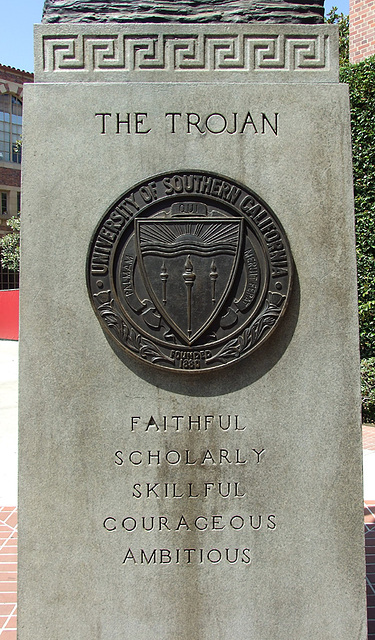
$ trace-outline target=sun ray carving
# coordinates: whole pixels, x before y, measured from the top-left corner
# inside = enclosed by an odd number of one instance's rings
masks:
[[[233,246],[237,246],[240,229],[239,225],[229,224],[225,222],[203,223],[186,223],[182,224],[161,222],[149,222],[141,225],[140,232],[140,239],[141,245],[147,245],[151,244],[164,245],[177,244],[181,241],[185,242],[188,235],[192,241],[195,237],[201,243],[205,245],[225,244]]]

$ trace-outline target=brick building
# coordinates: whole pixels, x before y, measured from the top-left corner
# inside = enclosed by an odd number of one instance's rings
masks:
[[[21,138],[22,130],[22,102],[23,84],[33,82],[33,74],[0,64],[0,236],[9,231],[5,221],[20,211],[21,160],[21,150],[14,144]]]
[[[375,1],[371,0],[350,0],[350,6],[349,17],[350,21],[349,30],[349,36],[350,44],[349,49],[350,63],[356,63],[370,56],[375,54]]]

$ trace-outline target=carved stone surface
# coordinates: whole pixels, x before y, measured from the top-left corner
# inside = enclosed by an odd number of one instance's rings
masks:
[[[338,62],[335,53],[338,47],[338,31],[335,25],[319,25],[313,26],[297,25],[245,24],[237,25],[234,31],[225,24],[197,24],[193,26],[169,24],[137,24],[121,25],[113,24],[84,24],[36,25],[35,34],[35,82],[67,82],[86,81],[125,82],[131,80],[151,82],[166,81],[181,82],[203,80],[251,82],[321,82],[338,82]]]
[[[324,1],[320,0],[266,0],[181,0],[177,2],[173,0],[119,0],[115,1],[101,0],[46,0],[44,5],[43,22],[57,23],[64,22],[184,22],[192,23],[197,22],[205,23],[212,22],[245,22],[260,21],[278,23],[323,23]]]
[[[356,306],[354,224],[350,168],[349,99],[344,84],[213,82],[172,82],[96,82],[37,83],[26,85],[23,213],[23,271],[21,303],[20,504],[19,603],[22,614],[18,640],[302,640],[366,640],[363,561],[363,517]],[[296,275],[286,312],[267,340],[237,363],[195,375],[177,373],[125,355],[107,329],[104,333],[93,310],[86,287],[86,258],[92,235],[124,192],[140,200],[132,185],[144,186],[151,176],[181,172],[229,175],[230,181],[250,187],[275,212],[290,242]],[[112,218],[102,238],[103,263],[123,217]],[[121,261],[121,239],[117,256],[121,296],[132,293],[126,263]],[[163,295],[164,278],[171,273],[168,261],[152,273],[144,260],[145,269]],[[198,114],[206,129],[186,126],[186,112]],[[193,297],[201,280],[195,256],[190,256],[196,278],[192,287]],[[273,123],[278,112],[278,128],[262,130],[262,113]],[[156,217],[141,215],[140,236]],[[214,283],[210,259],[204,293]],[[133,347],[148,356],[145,345],[134,335]],[[181,317],[186,323],[187,291],[185,287]],[[248,111],[255,122],[241,131]],[[118,319],[103,307],[114,328]],[[218,196],[216,211],[220,211],[226,201]],[[165,281],[168,308],[171,279]],[[106,287],[97,290],[106,304]],[[234,335],[233,350],[242,346]],[[48,234],[39,232],[48,220]]]

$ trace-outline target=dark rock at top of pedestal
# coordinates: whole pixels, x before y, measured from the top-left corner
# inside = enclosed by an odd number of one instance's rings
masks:
[[[109,22],[126,23],[161,23],[165,22],[190,23],[239,23],[254,22],[314,24],[323,22],[324,8],[324,0],[112,0],[45,0],[42,23],[105,23]]]

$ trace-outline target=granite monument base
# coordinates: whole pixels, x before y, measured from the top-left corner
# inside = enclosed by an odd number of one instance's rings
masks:
[[[224,80],[192,70],[184,83],[176,70],[157,81],[127,81],[105,82],[90,69],[83,83],[72,63],[69,70],[52,68],[25,89],[25,113],[22,236],[20,459],[19,640],[150,640],[232,640],[312,640],[366,640],[358,334],[356,311],[354,233],[348,90],[334,81],[316,81],[305,81],[310,71],[284,70],[291,80],[283,82],[283,70],[270,69],[272,81],[254,81],[235,72],[232,83],[224,70]],[[168,175],[172,195],[181,196],[180,174],[202,176],[201,171],[221,175],[252,190],[275,213],[287,237],[295,266],[289,303],[271,336],[247,357],[210,371],[185,372],[178,362],[192,358],[181,351],[173,368],[156,367],[134,350],[134,357],[123,351],[110,331],[104,332],[93,310],[86,284],[87,255],[97,225],[114,202],[135,184],[150,184],[144,195],[152,198],[152,180],[159,174]],[[205,192],[215,189],[218,201],[229,193],[211,182]],[[54,34],[43,27],[48,47]]]

